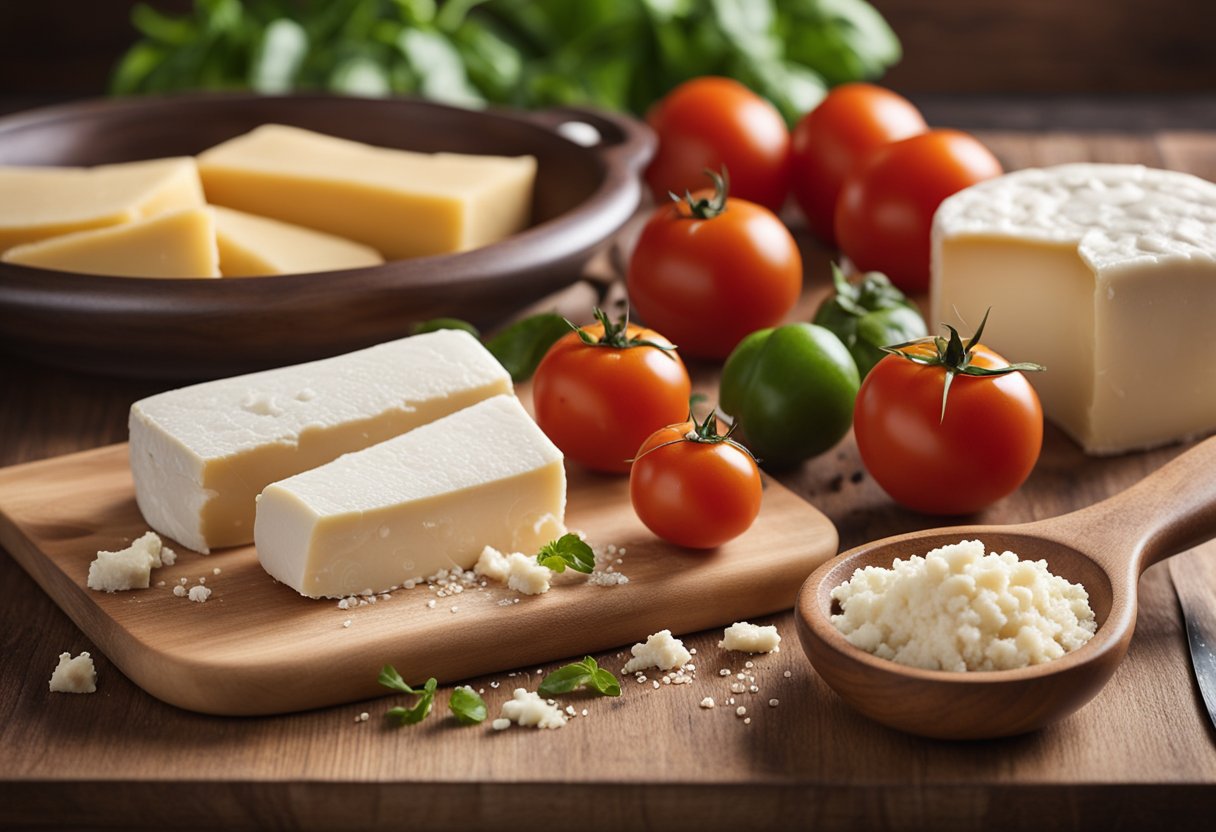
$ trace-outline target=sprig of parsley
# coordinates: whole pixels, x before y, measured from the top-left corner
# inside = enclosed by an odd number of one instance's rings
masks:
[[[428,678],[421,690],[415,689],[408,685],[392,665],[386,665],[381,670],[377,681],[391,690],[420,697],[411,708],[393,707],[385,715],[400,726],[420,723],[432,711],[438,682],[434,677]],[[487,718],[487,707],[483,699],[468,686],[454,688],[449,700],[449,708],[457,720],[464,725],[480,724]]]
[[[595,564],[594,554],[590,546],[573,533],[569,533],[545,545],[537,556],[538,563],[557,573],[563,573],[567,567],[587,575],[593,571]]]
[[[589,687],[597,691],[600,695],[616,697],[621,695],[621,688],[619,682],[611,672],[599,667],[597,662],[590,656],[586,656],[582,661],[564,666],[546,676],[537,690],[543,696],[553,696],[570,692],[580,687]]]

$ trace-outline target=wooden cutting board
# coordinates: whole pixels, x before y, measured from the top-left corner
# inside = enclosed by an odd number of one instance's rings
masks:
[[[289,712],[365,699],[384,691],[375,682],[380,666],[392,662],[411,684],[432,676],[446,682],[632,644],[665,627],[680,635],[792,607],[798,587],[815,567],[837,553],[837,530],[820,511],[767,477],[761,517],[745,535],[709,554],[682,550],[656,539],[636,518],[629,503],[627,480],[573,471],[570,475],[567,523],[595,545],[614,544],[625,549],[617,569],[629,577],[628,584],[609,587],[588,585],[578,572],[557,576],[549,593],[523,597],[495,583],[441,599],[425,586],[394,592],[389,599],[350,610],[339,609],[337,601],[307,599],[270,578],[259,565],[252,545],[203,556],[179,547],[176,565],[154,570],[150,589],[107,594],[86,589],[87,568],[99,549],[117,550],[149,529],[137,509],[125,443],[0,470],[0,542],[113,663],[148,693],[179,707],[211,714],[252,715]],[[182,577],[193,587],[203,577],[214,594],[203,604],[171,593]]]

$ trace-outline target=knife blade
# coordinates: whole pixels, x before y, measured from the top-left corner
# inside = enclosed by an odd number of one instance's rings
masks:
[[[1171,578],[1182,610],[1194,674],[1210,719],[1216,729],[1216,544],[1210,543],[1196,549],[1173,557],[1169,562]]]

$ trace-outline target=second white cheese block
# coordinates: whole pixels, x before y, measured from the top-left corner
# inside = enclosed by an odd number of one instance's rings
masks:
[[[512,396],[497,396],[403,435],[268,486],[259,497],[254,537],[260,562],[270,575],[308,597],[339,597],[386,590],[455,566],[471,568],[487,545],[503,551],[534,552],[563,533],[566,486],[562,455]]]
[[[252,542],[256,495],[268,484],[403,433],[482,400],[513,390],[510,377],[496,359],[469,333],[443,330],[387,343],[334,358],[201,384],[152,396],[135,403],[130,410],[130,459],[138,505],[150,527],[199,552]]]
[[[1154,446],[1216,430],[1216,333],[1211,322],[1216,309],[1216,184],[1186,174],[1128,165],[1074,164],[1024,170],[975,185],[943,201],[934,218],[931,314],[936,323],[951,323],[969,334],[992,307],[983,341],[1010,361],[1041,362],[1047,371],[1027,376],[1040,395],[1046,415],[1091,453],[1108,454]]]

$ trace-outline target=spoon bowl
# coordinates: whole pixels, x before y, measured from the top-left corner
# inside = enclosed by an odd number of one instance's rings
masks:
[[[1215,437],[1186,452],[1128,490],[1094,506],[1051,519],[1010,526],[962,526],[914,532],[864,544],[824,564],[809,577],[799,593],[795,619],[801,643],[817,672],[848,704],[875,721],[909,733],[943,739],[978,739],[1008,736],[1033,731],[1072,713],[1096,695],[1111,677],[1127,651],[1134,630],[1138,577],[1150,564],[1216,536],[1216,441]],[[830,621],[833,611],[832,590],[865,566],[890,567],[896,558],[903,559],[967,539],[980,539],[988,551],[1013,551],[1023,560],[1045,560],[1051,572],[1085,588],[1098,625],[1095,636],[1080,648],[1055,660],[1015,670],[958,672],[915,668],[877,657],[851,645]]]

